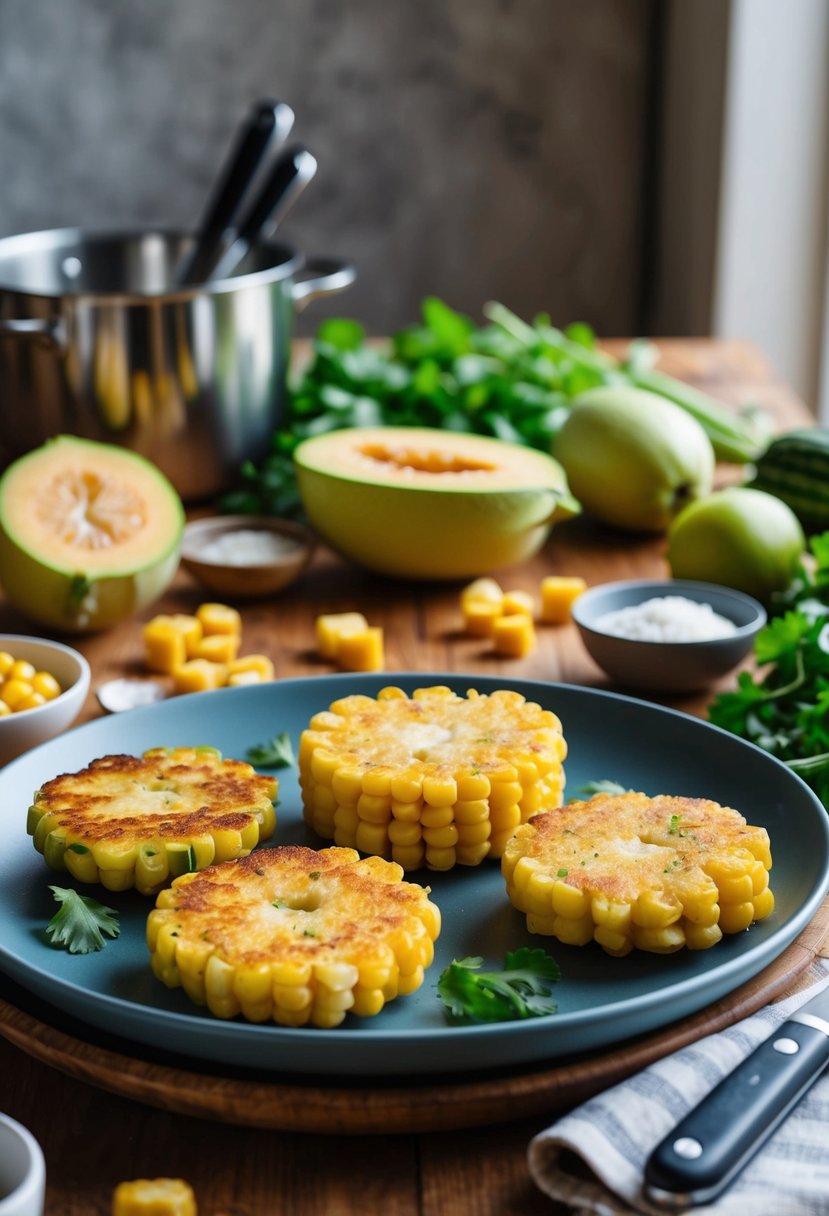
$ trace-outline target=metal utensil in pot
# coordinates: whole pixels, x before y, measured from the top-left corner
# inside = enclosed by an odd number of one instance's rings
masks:
[[[124,445],[156,462],[185,500],[205,499],[232,485],[244,460],[260,460],[281,417],[294,316],[312,298],[343,290],[354,281],[355,271],[346,261],[308,258],[284,243],[254,243],[231,276],[202,284],[175,287],[174,273],[195,240],[191,234],[161,230],[92,234],[81,229],[57,229],[0,239],[0,448],[14,458],[61,432]]]

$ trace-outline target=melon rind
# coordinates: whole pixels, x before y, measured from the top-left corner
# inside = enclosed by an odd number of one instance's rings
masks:
[[[421,428],[348,428],[309,439],[298,445],[294,455],[300,497],[311,524],[329,545],[353,562],[376,572],[399,578],[448,580],[472,577],[524,561],[540,551],[555,521],[577,514],[579,506],[569,494],[566,477],[559,463],[542,452],[490,438]],[[376,443],[442,450],[495,465],[497,472],[466,478],[449,473],[398,474],[372,470],[353,457],[354,448]]]
[[[181,499],[164,475],[145,458],[116,446],[61,435],[12,463],[0,479],[0,582],[8,600],[25,616],[61,632],[90,632],[106,629],[155,601],[168,587],[178,569],[185,518]],[[150,535],[109,554],[109,561],[96,554],[87,563],[81,553],[74,562],[58,545],[52,553],[47,542],[27,525],[27,503],[33,502],[46,472],[63,458],[93,465],[102,461],[122,479],[137,478],[151,498],[152,528],[147,530]]]

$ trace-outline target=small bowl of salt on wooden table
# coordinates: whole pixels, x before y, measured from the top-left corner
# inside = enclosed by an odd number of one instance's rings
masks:
[[[600,584],[584,592],[575,602],[571,613],[590,656],[614,681],[632,689],[666,692],[700,691],[728,674],[748,655],[756,635],[768,619],[761,603],[741,592],[723,586],[688,580],[634,580]]]
[[[277,593],[294,581],[309,562],[314,549],[314,540],[310,532],[298,523],[266,516],[244,515],[225,515],[194,520],[185,527],[181,561],[185,569],[206,588],[225,597],[256,598]]]

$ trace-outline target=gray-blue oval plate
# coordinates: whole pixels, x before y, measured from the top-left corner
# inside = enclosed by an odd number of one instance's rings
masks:
[[[829,816],[809,788],[786,767],[753,746],[696,718],[621,695],[569,686],[468,675],[387,673],[312,677],[187,696],[88,723],[37,748],[0,771],[0,970],[36,997],[94,1027],[144,1045],[229,1068],[251,1067],[264,1072],[384,1077],[479,1071],[541,1062],[612,1046],[674,1022],[725,996],[773,961],[807,925],[829,891]],[[335,1031],[219,1021],[152,977],[144,937],[145,917],[152,902],[135,894],[83,889],[120,911],[121,935],[95,954],[71,955],[48,944],[42,931],[56,909],[48,884],[69,885],[67,877],[48,870],[24,829],[32,792],[57,773],[74,771],[97,756],[119,752],[138,753],[153,746],[213,745],[228,756],[244,758],[247,749],[286,729],[296,750],[301,732],[313,714],[348,692],[374,693],[391,683],[407,689],[445,683],[460,692],[510,687],[560,715],[568,743],[567,790],[572,799],[589,780],[608,779],[649,794],[666,793],[709,798],[739,808],[750,823],[764,825],[771,834],[776,908],[768,919],[706,951],[660,956],[635,952],[622,959],[610,958],[597,945],[577,948],[527,934],[523,915],[510,906],[497,862],[441,874],[419,872],[406,877],[429,885],[444,917],[435,960],[420,991],[393,1001],[375,1018],[350,1017]],[[480,954],[490,968],[502,967],[505,953],[523,945],[547,947],[561,965],[556,1015],[487,1025],[451,1025],[436,992],[437,976],[453,959]],[[281,769],[277,831],[271,843],[323,844],[304,826],[295,769]]]

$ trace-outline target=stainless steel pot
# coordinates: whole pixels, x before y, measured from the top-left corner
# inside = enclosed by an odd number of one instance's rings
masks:
[[[27,452],[58,433],[121,444],[149,458],[166,474],[186,501],[214,496],[233,482],[243,461],[261,459],[280,420],[295,312],[315,297],[343,290],[355,280],[354,269],[344,262],[304,257],[286,244],[264,243],[251,249],[232,278],[175,290],[171,287],[174,268],[193,242],[192,235],[161,230],[111,234],[61,228],[0,239],[0,447],[6,460]]]

